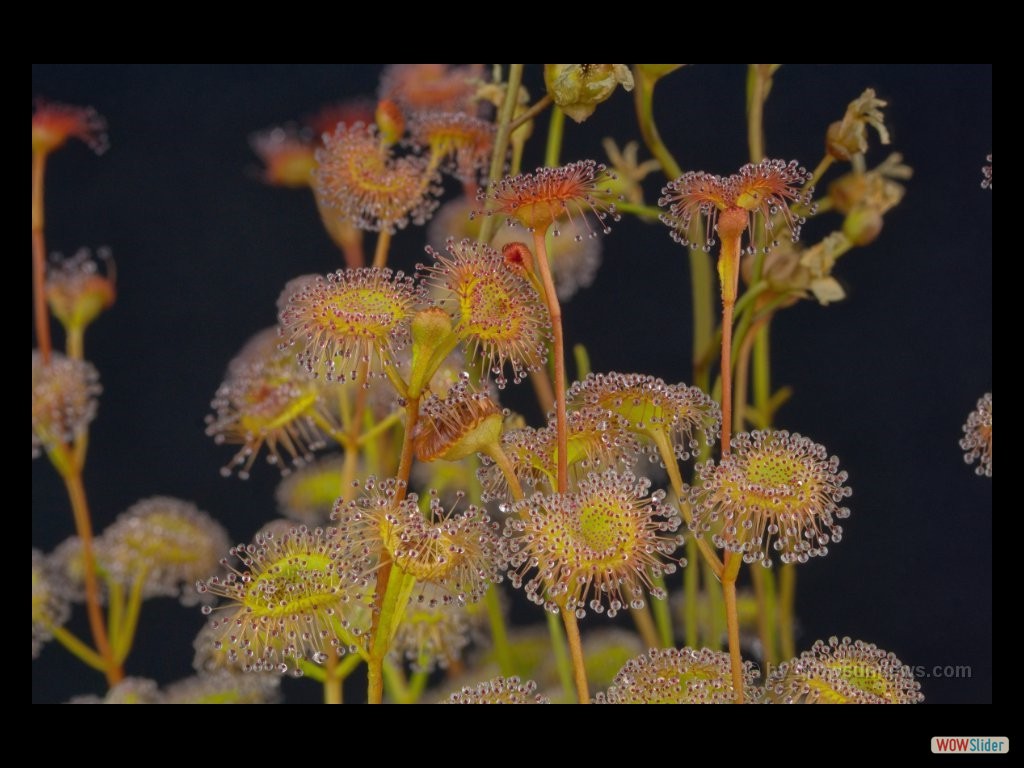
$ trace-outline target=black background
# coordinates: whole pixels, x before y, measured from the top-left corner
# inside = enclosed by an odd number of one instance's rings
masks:
[[[876,244],[843,257],[836,270],[849,298],[826,309],[808,301],[783,313],[774,324],[773,382],[793,386],[795,397],[779,414],[779,426],[806,433],[840,456],[854,490],[844,539],[828,556],[799,568],[800,648],[832,633],[871,640],[913,666],[969,665],[970,679],[923,678],[928,702],[984,702],[992,700],[992,483],[962,464],[959,428],[980,395],[992,388],[992,193],[979,189],[980,167],[992,147],[992,66],[793,66],[780,70],[766,108],[767,154],[813,165],[821,158],[824,129],[868,85],[887,100],[893,145],[917,171],[903,203],[886,217],[886,229]],[[100,369],[105,390],[93,429],[86,481],[98,530],[140,497],[166,493],[193,500],[224,523],[239,542],[273,516],[277,471],[260,463],[247,483],[217,474],[230,455],[203,434],[203,420],[227,362],[251,333],[275,322],[274,302],[285,281],[299,274],[339,268],[341,258],[322,230],[308,192],[269,188],[255,180],[256,161],[245,140],[252,131],[310,113],[323,103],[374,93],[378,66],[32,66],[32,95],[95,107],[109,119],[112,149],[99,160],[78,144],[53,155],[47,173],[47,247],[53,252],[109,244],[118,263],[119,303],[88,332],[87,355]],[[596,370],[643,371],[674,381],[689,379],[690,320],[687,260],[662,227],[624,219],[606,239],[604,264],[593,287],[578,294],[565,308],[567,340],[587,344]],[[659,86],[656,111],[662,134],[683,167],[729,174],[746,160],[743,66],[685,68]],[[147,604],[128,672],[167,681],[191,674],[192,638],[203,622],[199,613],[161,599]],[[48,552],[73,530],[67,501],[50,465],[39,459],[32,472],[32,545]],[[32,701],[54,702],[101,689],[102,680],[52,643],[32,666]],[[563,161],[602,156],[599,141],[608,134],[623,142],[637,135],[630,99],[620,92],[581,127],[568,123]],[[409,268],[422,258],[423,232],[412,229],[395,237],[392,263]],[[540,122],[525,167],[539,163],[546,121]],[[316,698],[316,686],[302,682],[288,685],[289,698]],[[504,399],[534,416],[527,386]],[[542,92],[536,66],[527,80],[535,96]],[[662,177],[647,184],[648,201],[655,201]],[[80,607],[71,626],[87,634]],[[885,157],[872,135],[872,162]],[[804,239],[825,233],[811,224]]]

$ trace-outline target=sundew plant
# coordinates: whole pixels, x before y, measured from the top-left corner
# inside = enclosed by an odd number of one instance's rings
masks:
[[[835,97],[832,68],[754,64],[742,70],[717,65],[609,64],[484,65],[396,64],[376,68],[361,90],[336,91],[240,132],[211,120],[196,126],[218,151],[250,151],[250,173],[237,166],[239,198],[202,184],[203,155],[169,129],[152,131],[146,152],[173,156],[185,185],[154,200],[103,191],[118,186],[120,126],[86,90],[79,105],[32,85],[33,699],[99,703],[579,703],[894,704],[990,697],[991,659],[959,657],[904,604],[941,605],[946,569],[959,569],[955,596],[978,610],[945,617],[949,633],[991,638],[991,328],[989,252],[992,187],[990,116],[974,130],[934,117],[928,151],[959,156],[954,163],[901,140],[924,119],[870,80]],[[118,235],[130,227],[167,232],[182,249],[159,294],[144,295],[133,263],[146,241]],[[117,324],[133,324],[141,346],[166,351],[161,367],[118,378],[141,358],[102,339]],[[789,74],[828,89],[831,109],[794,109]],[[204,254],[202,267],[238,283],[229,301],[194,276],[188,241]],[[307,224],[292,250],[251,259],[292,217]],[[167,336],[146,323],[174,303],[197,317]],[[78,207],[92,211],[84,235],[112,245],[81,248],[65,223]],[[152,454],[120,441],[143,424],[161,442]],[[924,233],[911,212],[915,194],[938,202]],[[973,229],[975,236],[935,253],[939,229]],[[857,319],[888,301],[896,305],[891,324]],[[279,214],[247,214],[250,195],[262,195]],[[253,91],[224,110],[243,111],[261,100]],[[127,487],[151,490],[108,509]],[[159,81],[196,73],[152,68]]]

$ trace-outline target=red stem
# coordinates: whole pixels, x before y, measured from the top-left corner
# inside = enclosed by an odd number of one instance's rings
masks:
[[[541,276],[553,333],[554,382],[557,438],[557,489],[559,493],[566,493],[568,476],[567,461],[567,448],[566,377],[563,332],[561,310],[547,256],[545,241],[545,232],[538,229],[534,231],[534,255],[538,272]]]

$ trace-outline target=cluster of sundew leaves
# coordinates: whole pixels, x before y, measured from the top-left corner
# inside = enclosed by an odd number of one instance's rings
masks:
[[[548,312],[536,289],[523,270],[507,263],[502,254],[488,246],[466,240],[448,239],[445,254],[427,247],[427,251],[434,259],[434,264],[419,266],[421,282],[432,294],[435,302],[451,314],[456,335],[466,346],[471,357],[481,356],[486,370],[493,375],[499,388],[505,385],[505,363],[511,364],[514,382],[519,383],[529,372],[542,368],[547,356],[547,345],[552,337]]]
[[[233,362],[213,404],[216,414],[208,418],[208,431],[217,441],[243,445],[225,471],[237,468],[246,477],[259,451],[265,444],[271,461],[285,470],[288,465],[308,463],[314,450],[325,445],[324,428],[336,425],[336,395],[323,390],[334,379],[355,379],[363,365],[368,374],[382,374],[385,366],[400,364],[395,357],[409,342],[409,324],[417,309],[429,303],[411,278],[383,269],[343,270],[323,278],[311,276],[290,283],[281,297],[277,339],[269,329],[253,338]],[[424,270],[423,282],[441,281],[459,297],[454,303],[440,297],[440,305],[448,308],[455,320],[455,332],[474,354],[479,353],[499,384],[504,384],[504,363],[509,362],[517,379],[543,364],[550,327],[546,311],[532,285],[491,250],[466,243],[451,246],[454,259]]]
[[[641,445],[622,418],[598,409],[585,409],[567,414],[568,466],[571,480],[575,483],[593,472],[611,468],[626,468],[634,466],[642,455]],[[540,428],[524,427],[505,431],[501,437],[500,447],[509,460],[516,477],[525,491],[554,491],[557,487],[556,477],[557,435],[555,420],[552,415],[547,426]],[[507,478],[494,460],[484,456],[479,474],[484,500],[506,502],[514,500]]]
[[[318,153],[315,186],[319,200],[360,228],[393,231],[411,219],[421,221],[432,208],[434,173],[439,166],[466,179],[478,172],[493,140],[493,126],[468,114],[476,97],[476,82],[470,70],[410,66],[389,71],[383,91],[401,108],[383,102],[377,113],[388,121],[387,130],[357,123],[336,125],[333,136],[324,135],[324,146]],[[388,348],[396,339],[381,332],[384,324],[388,333],[404,331],[402,322],[390,323],[401,313],[377,291],[357,295],[355,317],[349,314],[351,302],[333,297],[309,296],[317,281],[303,279],[300,285],[289,286],[281,304],[281,332],[296,349],[296,355],[315,374],[319,365],[328,376],[339,359],[357,364],[341,367],[351,377],[375,350],[381,363],[387,365],[396,350]],[[504,363],[510,361],[516,381],[542,365],[550,332],[542,303],[526,279],[519,285],[507,279],[516,272],[507,263],[504,270],[491,272],[482,282],[471,276],[458,311],[459,331],[473,352],[480,351],[499,385],[504,385]],[[606,218],[616,218],[610,192],[598,186],[612,176],[592,161],[582,161],[557,169],[544,169],[512,179],[505,192],[515,191],[516,216],[521,220],[526,210],[553,212],[573,229],[586,225],[587,213],[594,215],[607,232]],[[408,155],[395,157],[391,144],[409,124]],[[239,456],[245,473],[261,442],[250,440]],[[421,166],[419,150],[425,147],[430,159]],[[300,297],[309,299],[303,307],[294,306]],[[308,450],[296,460],[308,461]]]
[[[393,659],[408,662],[414,670],[430,672],[437,668],[444,670],[460,660],[465,649],[470,643],[483,637],[487,616],[480,603],[468,604],[447,599],[442,587],[429,582],[408,608],[395,635],[390,652]]]
[[[47,154],[61,147],[70,139],[74,138],[81,141],[98,155],[104,153],[109,146],[106,120],[91,107],[83,107],[46,101],[40,97],[33,100],[32,127],[32,153]]]
[[[411,224],[423,225],[438,206],[437,199],[441,192],[439,175],[425,157],[415,154],[396,156],[385,144],[376,126],[359,123],[348,125],[342,123],[337,126],[333,134],[325,137],[324,146],[316,152],[317,167],[314,173],[314,182],[319,198],[330,208],[362,230],[392,233]]]
[[[901,662],[893,653],[885,651],[870,643],[843,638],[832,637],[826,642],[817,640],[810,650],[776,668],[766,680],[763,700],[767,703],[852,704],[901,704],[918,703],[924,699],[912,669]]]
[[[771,566],[773,553],[784,563],[806,562],[810,557],[827,555],[829,542],[838,543],[842,537],[842,527],[836,522],[849,516],[849,509],[840,505],[853,491],[846,485],[847,473],[838,469],[838,457],[828,455],[826,448],[802,436],[784,431],[756,431],[734,435],[730,453],[717,463],[709,461],[697,466],[698,483],[688,491],[693,511],[692,529],[698,536],[711,533],[715,546],[742,554],[745,562]]]
[[[350,502],[339,501],[332,516],[337,530],[340,557],[352,573],[356,586],[365,589],[373,587],[380,556],[385,552],[397,569],[416,580],[415,600],[420,601],[439,600],[443,603],[467,604],[478,601],[492,583],[500,582],[505,561],[499,542],[498,526],[483,509],[470,504],[458,512],[454,506],[446,509],[436,494],[431,495],[427,515],[421,511],[415,493],[399,499],[397,492],[404,484],[394,479],[381,480],[371,477],[365,482],[363,495]]]
[[[643,608],[646,594],[662,599],[666,595],[654,579],[672,573],[684,562],[672,554],[683,544],[678,509],[664,502],[665,493],[659,490],[649,495],[650,480],[610,470],[600,474],[592,473],[582,480],[574,493],[544,495],[539,493],[516,503],[505,523],[504,540],[509,566],[508,576],[513,586],[523,588],[528,599],[554,613],[562,608],[582,618],[590,611],[612,618],[625,608]]]
[[[426,147],[441,169],[463,182],[475,182],[490,163],[496,130],[494,124],[461,112],[447,112],[432,110],[413,112],[409,122],[410,144]]]
[[[335,529],[295,526],[281,535],[270,533],[256,536],[252,544],[235,546],[230,551],[231,559],[221,561],[229,573],[196,583],[198,591],[222,598],[222,604],[215,609],[204,605],[203,613],[213,616],[210,626],[214,651],[226,653],[227,664],[240,666],[244,671],[274,670],[301,674],[301,661],[325,662],[330,651],[340,656],[350,649],[342,639],[355,640],[368,629],[354,623],[366,617],[362,608],[364,596],[346,570],[342,541]]]
[[[975,470],[978,475],[992,477],[992,393],[985,393],[978,401],[975,410],[970,413],[966,422],[963,426],[964,437],[960,441],[960,446],[964,453],[965,462],[969,464],[977,463]]]
[[[81,602],[85,598],[84,583],[84,564],[81,540],[78,536],[70,536],[57,545],[52,552],[47,555],[48,566],[59,576],[66,589],[68,597],[72,602]],[[101,600],[105,598],[104,590],[105,584],[101,581],[99,585]]]
[[[475,116],[480,73],[472,68],[447,68],[442,65],[394,65],[382,77],[381,98],[376,111],[376,125],[348,118],[329,123],[311,163],[314,190],[325,221],[342,222],[359,230],[392,233],[411,224],[422,225],[432,217],[442,193],[441,172],[446,173],[467,184],[478,184],[493,152],[496,129],[493,123]]]
[[[32,554],[32,659],[38,658],[44,644],[51,638],[53,628],[62,626],[70,616],[70,592],[66,580],[52,561],[34,548]]]
[[[41,353],[32,351],[32,457],[37,458],[43,450],[50,451],[62,445],[72,443],[78,436],[83,435],[97,413],[97,398],[101,391],[98,372],[89,362],[70,358],[58,352],[53,353],[49,363],[44,364]]]
[[[215,571],[222,555],[228,548],[228,538],[225,530],[208,515],[189,502],[169,497],[153,497],[139,501],[119,516],[103,533],[97,541],[97,550],[100,563],[109,576],[130,587],[137,581],[141,583],[143,597],[178,596],[185,605],[195,604],[197,595],[193,584]]]
[[[761,208],[753,208],[750,210],[762,210],[767,212],[764,217],[766,224],[770,224],[770,215],[776,215],[781,214],[786,221],[794,230],[794,237],[796,237],[796,232],[799,227],[799,223],[794,227],[794,219],[792,218],[790,210],[786,206],[785,199],[780,203],[778,208],[767,208],[763,206],[769,206],[768,200],[770,200],[770,194],[765,196],[765,201],[760,204]],[[753,174],[745,174],[749,176],[748,180],[749,182],[753,181],[756,185],[752,188],[758,189],[757,183],[761,183],[766,188],[770,188],[770,186],[765,186],[766,178],[769,182],[772,179],[768,178],[768,173],[759,176],[755,173]],[[459,147],[452,151],[453,159],[453,166],[445,169],[452,171],[456,168],[463,165],[462,159],[458,153]],[[991,173],[989,168],[986,174],[986,182],[983,183],[983,186],[990,186]],[[745,171],[751,168],[755,168],[757,171],[757,167],[752,166],[748,166],[741,170],[739,176],[743,177]],[[634,430],[644,434],[644,425],[642,421],[641,421],[638,429]],[[989,450],[988,458],[989,474],[990,472],[990,431],[988,438],[989,443],[988,452]],[[421,143],[427,144],[431,144],[432,142],[429,138],[423,139],[421,137]],[[741,203],[737,203],[736,200],[733,200],[733,205],[739,205],[744,208],[744,209],[749,207]],[[691,444],[691,449],[695,449],[696,446],[695,441],[690,441],[694,444]],[[672,443],[676,446],[678,452],[678,446],[683,443],[681,441],[677,443]],[[781,165],[779,161],[766,161],[766,163],[778,163]],[[482,690],[488,686],[484,685],[478,690]],[[844,640],[844,645],[848,644],[848,640]],[[685,456],[678,457],[682,459],[688,458]],[[990,421],[990,406],[989,408],[989,423]],[[833,644],[835,647],[836,643],[834,638]],[[603,216],[599,216],[600,219],[603,220]],[[754,195],[756,201],[758,196]],[[503,686],[502,685],[496,686],[500,688]],[[835,540],[838,541],[838,535]],[[803,169],[799,169],[805,173]],[[511,682],[515,682],[514,678]],[[473,169],[478,171],[478,168]],[[758,164],[762,166],[765,164]],[[469,120],[475,120],[470,118]],[[482,122],[481,120],[476,122]],[[989,430],[990,428],[990,422],[989,424]],[[775,170],[778,171],[777,167]],[[814,647],[817,648],[817,645]],[[653,658],[653,655],[650,657]],[[971,460],[969,457],[969,461]]]
[[[471,687],[467,685],[460,692],[451,694],[447,699],[437,702],[443,704],[550,704],[550,699],[537,693],[537,684],[532,681],[523,681],[517,677],[498,677]]]
[[[586,219],[575,218],[571,220],[560,217],[545,237],[546,249],[558,298],[562,302],[568,301],[580,290],[593,284],[602,261],[602,239],[590,236],[594,233]],[[443,250],[448,238],[477,240],[482,226],[479,217],[471,219],[476,204],[464,195],[443,204],[428,226],[426,242],[436,250]],[[523,230],[519,227],[499,225],[490,240],[491,247],[501,252],[509,244],[521,242],[524,238]]]
[[[439,459],[456,461],[479,451],[485,443],[497,441],[505,414],[486,391],[477,391],[471,384],[469,374],[464,373],[458,382],[449,387],[443,398],[431,393],[421,401],[419,419],[414,430],[413,443],[417,459],[422,462],[430,462]]]
[[[575,702],[575,695],[567,696],[563,689],[557,661],[551,654],[551,637],[547,625],[536,624],[508,627],[506,651],[513,667],[521,678],[535,681],[541,694],[550,696],[555,703]],[[626,662],[644,652],[646,647],[640,637],[627,625],[621,626],[611,623],[603,623],[589,628],[582,635],[585,667],[591,688],[597,690],[606,688]],[[501,674],[500,655],[481,633],[472,631],[473,646],[466,649],[462,664],[450,667],[448,675],[424,694],[423,701],[440,701],[467,687],[474,687],[477,681],[490,679]]]
[[[419,299],[414,280],[402,273],[383,268],[361,268],[335,271],[325,277],[311,276],[298,285],[290,284],[279,301],[280,334],[285,345],[293,349],[297,360],[311,376],[334,380],[354,379],[361,364],[375,372],[392,363],[394,354],[409,343],[409,325]]]
[[[796,199],[786,196],[787,191],[780,180],[783,171],[792,170],[792,164],[787,167],[775,160],[753,167],[746,167],[737,175],[744,179],[746,186],[741,194],[735,197],[731,204],[750,211],[761,210],[765,212],[766,223],[771,215],[780,213],[797,233],[795,223],[784,201]],[[569,177],[549,178],[539,172],[535,179],[526,174],[518,179],[525,185],[516,190],[518,194],[531,193],[547,189],[550,195],[529,201],[523,205],[520,198],[512,205],[517,211],[516,218],[529,226],[542,224],[550,218],[551,204],[561,205],[564,213],[566,201],[572,198],[558,183],[574,180]],[[769,207],[772,195],[776,196],[778,204],[782,206],[781,210]],[[744,200],[743,195],[749,195],[751,200]],[[598,214],[599,220],[603,221],[604,216]],[[544,184],[531,183],[544,180]],[[777,182],[782,185],[772,187]],[[574,204],[581,205],[578,199]]]
[[[546,239],[546,249],[550,262],[558,299],[562,302],[569,301],[580,289],[592,286],[602,261],[602,238],[589,236],[593,233],[585,219],[558,219]],[[522,232],[519,228],[505,226],[499,228],[492,238],[490,245],[500,251],[507,245],[522,240]]]
[[[346,458],[339,454],[332,454],[320,458],[284,477],[278,485],[275,494],[279,513],[296,522],[310,526],[325,525],[328,521],[336,500],[343,495],[342,480],[342,471]]]
[[[720,431],[721,417],[717,404],[699,389],[683,384],[666,384],[663,380],[639,374],[589,374],[583,381],[574,383],[569,390],[567,423],[570,479],[575,483],[590,474],[604,469],[634,467],[643,454],[663,466],[665,456],[673,455],[680,460],[686,460],[703,447],[713,445]],[[540,429],[527,427],[504,431],[499,445],[506,454],[521,485],[527,490],[552,491],[555,487],[556,426],[552,415],[547,426]],[[493,461],[485,457],[480,477],[485,499],[511,501],[511,493],[506,476]]]
[[[555,224],[554,234],[559,235],[558,222],[581,223],[586,228],[588,237],[596,235],[590,222],[595,220],[601,232],[608,234],[611,230],[609,220],[618,221],[620,217],[616,210],[614,202],[617,196],[610,186],[615,177],[604,165],[591,160],[583,160],[556,167],[542,167],[533,172],[502,178],[489,190],[481,190],[477,199],[485,206],[474,214],[503,215],[510,225],[519,224],[531,232],[543,232]],[[582,238],[583,234],[578,231],[573,236]]]
[[[274,704],[279,700],[280,676],[241,675],[222,670],[197,675],[174,682],[161,691],[155,681],[149,679],[129,677],[116,684],[102,697],[88,695],[73,698],[69,703],[75,704]]]
[[[688,172],[667,184],[658,203],[668,211],[660,218],[670,229],[672,237],[684,246],[694,245],[691,234],[698,219],[703,219],[705,238],[703,248],[710,249],[715,243],[718,216],[725,210],[740,210],[747,214],[747,228],[753,241],[753,221],[755,213],[760,215],[766,244],[771,246],[777,219],[781,219],[795,241],[806,218],[793,210],[797,205],[811,209],[814,188],[807,185],[812,175],[796,161],[765,159],[757,163],[746,164],[734,175],[720,176],[700,171]]]
[[[99,248],[95,255],[88,248],[82,248],[67,259],[55,253],[48,267],[46,277],[46,297],[52,313],[67,328],[85,328],[105,309],[109,308],[114,302],[116,293],[113,262],[109,249]]]
[[[705,649],[669,648],[665,649],[652,649],[647,653],[630,660],[622,667],[606,692],[598,693],[595,700],[599,704],[730,704],[735,702],[736,696],[732,679],[729,653]],[[752,663],[746,662],[743,667],[744,700],[756,700],[755,682],[757,674]]]
[[[412,64],[392,64],[385,69],[381,76],[378,94],[381,99],[394,100],[402,109],[410,112],[420,110],[434,110],[448,112],[467,112],[475,110],[478,86],[484,75],[482,65]]]
[[[668,445],[678,460],[685,461],[704,447],[711,447],[718,438],[721,427],[721,413],[718,404],[700,389],[682,383],[668,384],[661,379],[649,375],[613,373],[589,374],[586,378],[571,385],[566,406],[573,412],[606,412],[610,418],[617,418],[642,441],[652,459],[664,461],[658,445]]]
[[[295,354],[290,349],[279,349],[278,329],[268,328],[254,335],[230,363],[224,381],[217,391],[211,405],[215,413],[207,417],[207,433],[218,443],[242,445],[223,471],[226,476],[237,470],[240,477],[247,478],[262,447],[267,447],[267,460],[286,474],[292,465],[301,466],[311,460],[314,451],[327,445],[320,424],[337,422],[333,405],[337,399],[325,393],[325,384],[310,377],[298,365]]]

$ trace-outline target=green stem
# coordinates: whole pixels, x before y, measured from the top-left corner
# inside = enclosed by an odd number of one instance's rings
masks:
[[[735,696],[735,703],[742,704],[744,700],[743,681],[743,664],[740,649],[740,642],[736,587],[736,581],[739,569],[742,563],[742,558],[739,554],[732,552],[727,552],[725,558],[726,569],[722,579],[722,589],[725,606],[731,672]]]
[[[658,220],[663,211],[658,207],[624,201],[615,201],[615,207],[616,211],[622,213],[632,214],[644,219]]]
[[[88,666],[101,672],[105,672],[106,666],[105,661],[85,643],[64,627],[48,624],[47,629],[56,641],[60,643],[63,647]]]
[[[657,129],[653,114],[653,94],[656,81],[638,69],[634,69],[635,88],[634,95],[636,112],[641,133],[645,143],[653,156],[658,160],[663,170],[669,178],[673,179],[682,175],[682,169],[664,144]]]
[[[357,441],[358,446],[362,446],[373,440],[381,434],[387,431],[402,420],[405,414],[403,410],[396,410],[376,423],[360,435]]]
[[[639,608],[630,607],[630,613],[643,643],[649,648],[654,648],[671,647],[671,643],[665,644],[662,639],[656,626],[649,607],[646,604]]]
[[[652,581],[656,588],[660,589],[665,595],[664,599],[651,598],[650,602],[661,645],[666,648],[675,647],[674,639],[675,635],[672,623],[671,611],[668,600],[668,591],[664,576],[660,574],[652,576]]]
[[[421,396],[424,390],[428,388],[431,379],[440,367],[460,342],[465,340],[455,333],[450,333],[430,355],[425,365],[421,366],[415,364],[411,373],[407,391],[408,395]]]
[[[689,253],[689,261],[691,284],[691,295],[693,326],[693,354],[694,384],[704,391],[710,390],[710,366],[702,363],[703,351],[718,343],[714,341],[714,294],[713,290],[714,280],[710,254],[699,248],[690,248]]]
[[[104,581],[107,587],[108,599],[107,634],[113,647],[117,648],[119,634],[122,627],[125,603],[124,585],[118,579],[110,578],[108,573],[104,572]]]
[[[363,655],[357,653],[348,653],[340,659],[337,670],[337,675],[343,682],[358,665],[364,661]]]
[[[343,704],[342,683],[342,679],[337,675],[338,659],[338,653],[332,645],[327,651],[328,655],[326,663],[326,671],[325,678],[323,682],[325,704]]]
[[[363,660],[363,656],[359,653],[350,653],[341,657],[334,674],[342,685],[351,673]],[[305,677],[323,684],[327,683],[327,674],[325,668],[307,660],[298,660],[298,666]]]
[[[590,704],[589,689],[581,638],[575,614],[563,607],[560,611],[566,631],[566,636],[572,662],[577,697],[580,704]]]
[[[392,237],[392,235],[385,229],[379,232],[377,239],[372,267],[375,268],[382,268],[386,266],[388,253]]]
[[[779,579],[779,625],[781,658],[790,659],[796,657],[795,644],[795,621],[796,569],[794,564],[790,563],[782,566]]]
[[[405,398],[408,396],[408,386],[395,368],[393,361],[389,361],[384,367],[385,374],[391,382],[397,393],[400,397]]]
[[[303,677],[313,680],[322,684],[326,681],[326,674],[324,669],[311,661],[303,660],[297,660],[297,667],[301,672]]]
[[[733,355],[733,365],[735,370],[734,429],[737,432],[745,431],[745,416],[748,400],[749,367],[752,347],[759,330],[768,320],[760,319],[757,325],[737,337],[740,341],[737,352]]]
[[[369,391],[367,387],[369,372],[369,365],[367,361],[361,361],[357,368],[355,385],[356,389],[354,410],[351,416],[344,442],[344,454],[341,475],[341,499],[346,503],[353,500],[356,494],[356,475],[358,470],[359,456],[359,440],[362,429],[363,416],[366,411]],[[380,238],[386,233],[382,232]]]
[[[77,534],[82,545],[83,570],[87,610],[90,627],[98,653],[105,661],[105,672],[108,682],[111,686],[123,679],[124,673],[116,659],[108,637],[101,607],[91,518],[80,466],[69,461],[70,450],[66,446],[59,449],[60,459],[56,459],[57,451],[52,456],[65,484],[73,514]]]
[[[575,368],[576,380],[582,380],[592,372],[592,368],[588,350],[583,344],[575,344],[573,347],[573,355]]]
[[[85,327],[80,323],[74,323],[66,328],[66,352],[69,358],[80,360],[84,359],[84,335]]]
[[[146,584],[147,572],[143,570],[136,574],[129,596],[123,620],[118,635],[118,641],[114,648],[115,659],[120,666],[130,653],[139,621],[143,599],[143,589]]]
[[[509,128],[510,133],[539,115],[551,104],[553,100],[552,96],[548,93],[519,115],[510,123]]]
[[[760,162],[764,157],[763,109],[771,76],[764,68],[772,65],[750,64],[748,68],[748,102],[747,106],[748,118],[748,146],[751,162],[756,163]]]
[[[692,535],[686,541],[686,550],[689,563],[684,570],[684,618],[685,640],[686,646],[692,648],[699,648],[699,630],[698,625],[699,573],[698,559],[699,555],[696,540]]]
[[[524,147],[524,142],[513,140],[512,143],[512,152],[509,167],[510,171],[510,175],[517,175],[521,172]]]
[[[504,452],[499,443],[495,443],[485,447],[484,452],[487,456],[493,460],[503,474],[508,485],[512,496],[515,501],[520,501],[526,496],[519,481],[515,473],[514,468],[506,453]]]
[[[485,607],[487,614],[492,641],[496,658],[503,676],[514,675],[516,671],[514,660],[508,638],[508,634],[497,585],[491,584],[485,596]]]
[[[384,666],[387,654],[395,633],[403,618],[415,584],[415,579],[397,567],[391,567],[380,606],[379,616],[368,661],[369,678],[368,685],[368,701],[372,704],[381,704],[383,698]]]
[[[394,633],[403,615],[415,580],[400,571],[401,578],[394,578],[395,572],[388,552],[381,548],[371,625],[373,643],[368,661],[368,703],[381,703],[383,696],[383,664]],[[400,482],[396,490],[395,503],[399,503],[405,499],[413,462],[413,437],[419,415],[419,397],[409,397],[406,403],[406,422],[398,470],[396,476]],[[399,594],[405,594],[399,609]],[[399,590],[392,596],[393,589]]]
[[[383,667],[383,675],[389,695],[392,701],[399,704],[404,704],[409,703],[409,694],[408,683],[401,668],[389,660],[385,660]]]
[[[824,175],[834,162],[834,158],[827,153],[815,168],[810,178],[805,185],[805,189],[816,185]]]
[[[709,635],[704,644],[712,650],[719,650],[726,631],[725,613],[722,592],[719,586],[719,577],[715,574],[706,561],[704,563],[703,579],[705,586],[705,592],[708,598],[710,616],[709,625]]]
[[[564,134],[565,114],[558,106],[553,107],[550,119],[545,151],[544,164],[547,167],[556,167],[560,164],[559,160]]]
[[[545,232],[538,229],[534,231],[534,260],[542,281],[554,338],[552,353],[554,365],[554,378],[557,444],[557,490],[561,495],[568,491],[568,439],[566,395],[567,387],[565,363],[565,351],[561,309],[557,296],[546,249]]]
[[[554,406],[554,393],[550,377],[545,369],[538,369],[530,372],[529,376],[539,405],[543,413],[549,412]]]
[[[719,269],[723,303],[722,320],[722,335],[720,373],[722,384],[721,400],[722,420],[721,451],[723,456],[729,453],[732,430],[732,350],[733,322],[740,257],[740,235],[726,236],[721,233],[721,247],[719,259]]]
[[[754,564],[749,568],[754,587],[758,611],[758,630],[762,648],[762,655],[764,663],[771,669],[778,663],[776,643],[777,629],[776,623],[777,611],[775,578],[773,570]]]
[[[512,122],[517,104],[519,91],[522,79],[524,64],[510,64],[504,101],[499,112],[493,153],[488,177],[488,191],[492,189],[494,185],[502,176],[511,133],[510,126]],[[486,215],[482,221],[479,237],[479,242],[489,242],[494,230],[495,223],[493,215]]]
[[[413,672],[407,688],[405,703],[412,704],[418,703],[421,698],[429,680],[429,673],[426,667],[426,658],[422,655],[419,661],[418,668]]]
[[[552,650],[557,671],[566,699],[571,700],[574,694],[573,671],[565,636],[559,616],[554,613],[544,610],[548,626]]]
[[[692,510],[686,501],[685,488],[675,456],[667,437],[664,432],[659,430],[648,433],[658,450],[662,462],[665,466],[673,489],[679,501],[681,511],[684,519],[688,525],[692,522]],[[696,544],[699,548],[702,555],[717,577],[721,574],[723,566],[717,555],[704,539],[696,536]]]
[[[764,409],[764,416],[768,417],[768,410],[771,400],[770,345],[770,319],[766,319],[758,328],[755,336],[753,354],[754,358],[753,385],[753,391],[755,407],[759,410]]]

